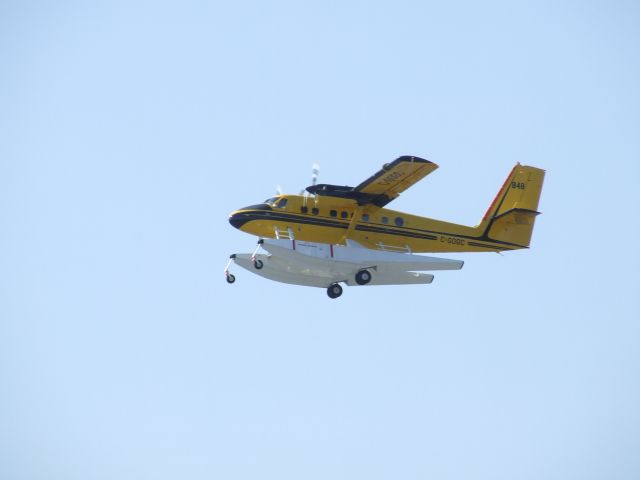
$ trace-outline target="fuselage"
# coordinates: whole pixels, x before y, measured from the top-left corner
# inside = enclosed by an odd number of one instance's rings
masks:
[[[245,232],[264,238],[276,238],[288,234],[297,240],[331,244],[344,244],[347,238],[369,248],[417,252],[469,252],[510,250],[523,247],[515,244],[488,239],[487,232],[491,224],[486,220],[476,227],[472,227],[445,222],[392,210],[368,206],[360,206],[353,200],[323,196],[315,198],[296,195],[280,195],[262,203],[233,211],[229,218],[231,225]]]

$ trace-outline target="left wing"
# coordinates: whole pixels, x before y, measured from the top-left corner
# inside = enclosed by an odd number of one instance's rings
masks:
[[[313,194],[353,199],[357,201],[360,206],[371,205],[379,207],[383,207],[397,197],[402,192],[438,168],[438,165],[432,162],[418,157],[408,156],[402,156],[390,163],[384,165],[382,169],[356,187],[340,186],[321,184],[308,187],[307,191]]]

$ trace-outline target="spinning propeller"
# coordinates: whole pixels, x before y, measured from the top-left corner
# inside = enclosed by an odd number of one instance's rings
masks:
[[[319,175],[319,168],[320,168],[318,163],[314,163],[312,166],[312,181],[311,185],[314,186],[317,184],[317,180]],[[299,193],[304,196],[303,202],[303,206],[307,207],[307,200],[309,196],[309,192],[305,189]],[[314,194],[314,202],[317,207],[318,201],[318,196]]]

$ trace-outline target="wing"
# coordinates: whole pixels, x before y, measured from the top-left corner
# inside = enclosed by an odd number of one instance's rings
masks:
[[[366,194],[374,195],[376,199],[373,203],[382,207],[399,196],[399,194],[438,168],[437,164],[421,158],[409,156],[402,156],[391,163],[387,164],[378,172],[371,177],[360,184],[353,190]]]
[[[390,163],[384,165],[381,170],[357,186],[352,187],[321,184],[306,188],[312,194],[354,199],[362,206],[369,205],[380,207],[384,206],[399,196],[399,194],[439,167],[433,162],[418,157],[408,156],[402,156]]]

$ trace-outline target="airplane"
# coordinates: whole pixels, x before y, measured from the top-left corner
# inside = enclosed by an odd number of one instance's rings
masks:
[[[437,164],[417,156],[401,156],[355,187],[316,183],[317,171],[310,186],[299,195],[279,194],[259,204],[242,208],[231,213],[229,219],[231,226],[260,238],[253,254],[232,254],[224,271],[228,283],[235,283],[235,276],[228,271],[232,262],[247,270],[269,279],[285,283],[326,288],[329,298],[338,298],[343,292],[341,283],[351,286],[377,285],[426,284],[433,282],[433,275],[420,272],[440,270],[455,270],[463,267],[462,261],[419,255],[419,253],[456,252],[497,252],[529,248],[545,173],[542,169],[516,163],[478,225],[471,227],[387,209],[387,205],[407,189],[438,168]],[[260,249],[266,250],[267,254],[258,253]]]

